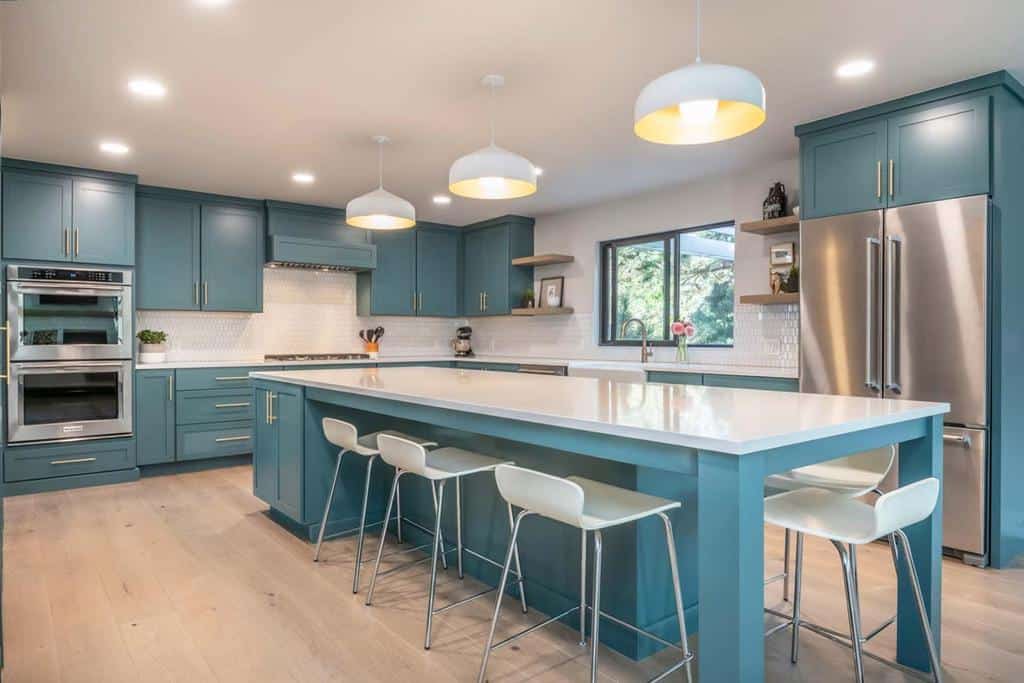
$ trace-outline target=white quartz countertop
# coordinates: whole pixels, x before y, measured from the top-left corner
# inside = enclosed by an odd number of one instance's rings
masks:
[[[939,403],[655,383],[646,384],[585,377],[566,377],[477,372],[444,368],[382,368],[366,369],[336,369],[251,372],[255,378],[523,421],[735,454],[743,454],[946,413],[950,405]]]
[[[796,368],[763,366],[699,363],[649,362],[642,364],[634,361],[518,356],[482,355],[470,357],[456,357],[452,355],[427,355],[386,356],[375,359],[293,361],[266,361],[261,358],[225,360],[200,360],[196,361],[176,360],[158,363],[136,363],[136,370],[180,369],[224,367],[315,367],[321,365],[339,365],[372,363],[383,365],[394,363],[455,361],[489,363],[552,365],[599,370],[639,370],[668,372],[721,374],[795,379],[799,376]]]

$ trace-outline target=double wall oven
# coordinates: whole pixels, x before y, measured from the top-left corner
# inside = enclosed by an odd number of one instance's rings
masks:
[[[7,443],[46,442],[128,435],[132,434],[132,271],[123,270],[81,268],[69,269],[28,265],[8,265],[7,270]]]

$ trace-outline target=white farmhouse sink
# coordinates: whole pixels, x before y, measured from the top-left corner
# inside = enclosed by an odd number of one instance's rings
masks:
[[[626,361],[573,361],[569,366],[568,372],[569,376],[591,377],[626,382],[644,383],[646,379],[645,370],[639,362],[633,363]]]

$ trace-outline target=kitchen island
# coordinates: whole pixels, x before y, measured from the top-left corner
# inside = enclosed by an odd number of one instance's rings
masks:
[[[254,493],[270,504],[272,517],[308,539],[314,537],[337,453],[322,435],[320,419],[336,416],[356,424],[362,434],[387,427],[514,460],[519,464],[558,475],[577,474],[684,502],[675,525],[688,625],[700,633],[698,657],[702,678],[718,682],[763,680],[764,585],[763,486],[765,476],[867,449],[900,443],[900,484],[942,474],[942,418],[946,404],[787,393],[691,385],[641,384],[577,377],[530,376],[439,368],[381,368],[253,372],[256,412]],[[605,582],[617,588],[610,592],[606,611],[669,638],[676,638],[670,588],[657,527],[644,524],[607,534]],[[575,532],[540,518],[521,535],[523,570],[532,609],[554,615],[577,600],[579,538]],[[466,546],[500,559],[508,539],[507,519],[491,477],[466,480],[464,504]],[[941,587],[941,505],[932,517],[908,529],[936,641],[940,643]],[[343,468],[340,493],[330,517],[328,532],[354,527],[365,465],[353,462]],[[898,659],[905,665],[927,671],[928,657],[921,630],[914,617],[898,619]],[[403,514],[429,527],[432,515],[429,487],[403,486]],[[651,653],[650,645],[611,623],[602,630],[601,641],[635,658]],[[913,614],[913,597],[906,577],[899,582],[899,613]],[[387,475],[374,481],[374,520],[382,516]],[[467,572],[493,584],[498,578],[489,565],[468,562]]]

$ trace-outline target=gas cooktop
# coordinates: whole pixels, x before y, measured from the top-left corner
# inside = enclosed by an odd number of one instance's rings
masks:
[[[307,361],[330,360],[358,360],[369,359],[369,355],[365,353],[329,353],[325,354],[273,354],[264,356],[264,361]]]

